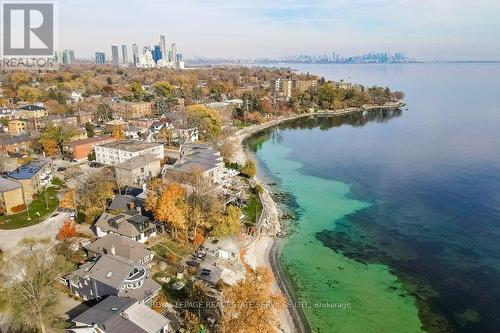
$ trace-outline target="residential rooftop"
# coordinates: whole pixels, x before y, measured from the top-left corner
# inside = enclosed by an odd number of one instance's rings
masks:
[[[72,147],[82,145],[91,144],[100,142],[108,140],[113,139],[111,136],[107,135],[108,136],[93,137],[70,142],[65,146],[70,146]]]
[[[116,234],[108,234],[87,245],[85,248],[90,251],[100,254],[112,254],[110,249],[114,248],[115,255],[129,259],[136,262],[142,259],[147,256],[152,254],[152,251],[146,249],[146,246],[143,244],[120,236]]]
[[[16,189],[21,187],[21,184],[15,181],[0,177],[0,193],[6,192],[11,190]]]
[[[34,177],[41,169],[49,163],[52,161],[48,159],[40,159],[42,160],[38,160],[30,162],[29,163],[19,167],[8,175],[9,177],[17,180],[30,179]]]
[[[159,160],[158,158],[151,154],[144,154],[142,155],[136,156],[122,163],[115,165],[115,168],[118,168],[128,170],[132,170],[137,169],[141,167],[143,167],[151,163]]]
[[[156,143],[140,141],[130,140],[123,140],[125,141],[120,141],[103,144],[98,146],[107,148],[111,149],[115,149],[130,152],[139,152],[148,149],[160,146],[164,146],[160,143]]]

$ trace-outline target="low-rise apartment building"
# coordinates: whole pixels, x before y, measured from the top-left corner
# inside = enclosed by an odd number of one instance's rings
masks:
[[[103,164],[114,165],[122,163],[136,156],[148,154],[152,155],[161,160],[164,158],[164,144],[130,140],[124,140],[95,146],[96,157],[96,161]]]
[[[116,182],[121,186],[130,185],[141,185],[147,182],[149,179],[157,177],[161,171],[161,166],[160,159],[153,155],[149,154],[136,156],[122,163],[115,165]]]
[[[12,154],[20,152],[32,150],[30,146],[33,140],[32,138],[27,135],[13,136],[6,135],[0,137],[0,153],[7,153]]]
[[[44,159],[42,160],[36,160],[24,165],[9,173],[8,178],[17,181],[22,185],[24,194],[27,201],[31,201],[34,194],[38,193],[46,186],[51,183],[53,176],[52,172],[53,166],[52,160],[48,159]]]
[[[99,144],[104,144],[116,141],[117,140],[109,136],[103,136],[101,137],[96,137],[88,138],[67,143],[63,145],[63,153],[64,157],[71,160],[75,159],[79,161],[87,159],[89,154],[93,151],[95,146]]]
[[[19,182],[1,177],[0,178],[0,212],[7,214],[19,213],[21,211],[25,210],[26,206],[25,203],[23,190],[22,186]]]

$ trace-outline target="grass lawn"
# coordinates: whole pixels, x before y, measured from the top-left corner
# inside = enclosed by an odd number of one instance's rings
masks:
[[[260,216],[262,209],[262,205],[260,201],[260,199],[257,194],[253,193],[253,191],[249,191],[249,195],[247,205],[241,209],[244,215],[245,213],[244,223],[248,226],[254,226],[258,217]]]
[[[52,214],[57,207],[59,202],[57,195],[59,188],[58,186],[51,186],[46,191],[47,193],[48,209],[47,209],[45,197],[45,191],[40,192],[29,206],[29,214],[32,220],[28,220],[28,211],[23,212],[16,214],[4,216],[0,217],[0,229],[16,229],[37,224],[43,221],[51,214]],[[35,215],[38,212],[40,216]]]
[[[166,258],[171,258],[172,256],[176,257],[176,261],[178,262],[195,251],[196,247],[189,243],[184,243],[173,240],[165,238],[160,241],[151,247],[151,249],[160,256]]]

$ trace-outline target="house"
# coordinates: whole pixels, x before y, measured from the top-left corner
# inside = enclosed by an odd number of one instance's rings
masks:
[[[163,145],[164,144],[130,140],[124,140],[95,146],[96,157],[96,161],[103,164],[114,165],[119,164],[139,155],[150,154],[159,159],[164,159],[164,149]]]
[[[27,126],[26,121],[16,119],[14,120],[10,120],[8,123],[8,130],[9,134],[14,135],[19,135],[26,134]]]
[[[0,178],[0,211],[6,214],[10,214],[17,213],[26,209],[25,200],[22,186],[19,182],[1,177]]]
[[[53,176],[52,172],[53,168],[53,162],[49,159],[40,159],[21,166],[12,172],[8,174],[8,178],[18,182],[22,185],[24,194],[26,198],[26,200],[31,201],[33,195],[41,191],[43,188],[51,183]]]
[[[71,101],[74,102],[82,101],[83,99],[82,94],[81,92],[73,91],[70,96]]]
[[[154,252],[147,249],[144,244],[128,239],[116,234],[108,234],[85,246],[89,257],[97,257],[105,254],[114,255],[129,259],[136,264],[145,265],[150,264],[154,257]]]
[[[201,172],[202,175],[208,178],[213,185],[222,185],[225,173],[225,168],[222,156],[218,152],[208,145],[200,144],[184,144],[180,146],[180,156],[174,165],[165,165],[163,172],[164,177],[174,176],[178,174],[197,172]]]
[[[26,135],[14,136],[6,135],[0,137],[0,153],[7,153],[12,154],[17,153],[23,151],[31,151],[31,144],[33,140],[30,136]]]
[[[140,213],[142,213],[145,202],[144,199],[134,194],[118,194],[117,193],[108,207],[108,211],[119,211],[136,210]],[[129,193],[131,189],[136,189],[132,187],[129,187],[127,193]],[[144,192],[141,191],[138,195],[140,195]]]
[[[65,332],[76,333],[82,332],[91,333],[165,333],[169,331],[170,327],[170,320],[146,306],[131,298],[113,296],[109,296],[72,320],[73,326]]]
[[[122,297],[129,297],[145,304],[149,304],[162,287],[156,282],[148,277],[148,270],[146,266],[139,265],[128,259],[121,257],[107,254],[103,254],[93,260],[81,265],[78,269],[65,278],[71,292],[84,300],[99,300],[104,297],[111,295]]]
[[[136,156],[122,163],[115,165],[115,170],[116,180],[119,185],[132,185],[137,184],[141,185],[147,182],[149,179],[157,177],[161,171],[161,166],[160,159],[153,155],[149,154],[145,154]]]
[[[62,148],[64,157],[71,160],[75,159],[79,161],[87,159],[89,154],[93,151],[95,146],[99,144],[103,144],[113,142],[117,140],[110,136],[103,136],[101,137],[93,137],[80,140],[74,141],[64,144]]]
[[[0,118],[12,119],[14,118],[16,114],[16,110],[11,108],[5,107],[0,107]]]
[[[207,254],[219,259],[230,260],[234,260],[238,259],[239,255],[239,248],[236,241],[233,237],[227,237],[222,239],[214,238],[207,238],[202,246],[206,249]]]
[[[128,127],[128,122],[119,119],[115,119],[105,123],[104,125],[106,129],[106,130],[111,131],[116,127],[120,127],[124,129]]]
[[[117,234],[129,239],[143,243],[152,237],[156,236],[155,224],[151,223],[148,217],[141,215],[136,211],[131,210],[116,215],[105,212],[100,217],[94,224],[95,232],[98,237],[102,237],[112,233]]]
[[[17,108],[16,112],[16,116],[20,118],[30,119],[31,118],[39,118],[48,116],[48,113],[45,107],[39,105],[33,104],[27,104],[29,105],[22,106]]]

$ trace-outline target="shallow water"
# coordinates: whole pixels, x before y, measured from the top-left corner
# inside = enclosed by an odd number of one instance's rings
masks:
[[[500,64],[409,64],[405,65],[330,66],[312,65],[299,69],[335,79],[342,78],[361,83],[386,85],[405,91],[408,108],[400,114],[379,112],[339,118],[304,119],[292,122],[254,138],[256,154],[263,172],[278,183],[277,189],[290,193],[294,199],[291,206],[300,217],[290,228],[293,232],[285,246],[281,260],[292,278],[300,300],[307,303],[304,310],[314,330],[324,332],[418,332],[422,324],[426,331],[493,332],[499,331],[500,266],[500,110],[495,101],[500,92]]]

